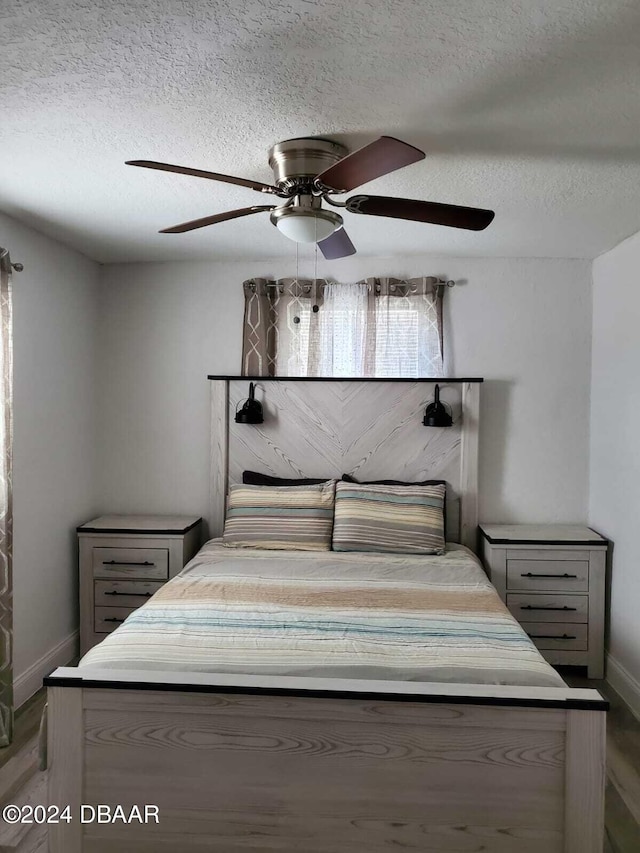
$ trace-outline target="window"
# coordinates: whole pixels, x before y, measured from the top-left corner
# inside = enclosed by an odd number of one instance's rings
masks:
[[[389,293],[372,292],[367,283],[350,285],[330,284],[325,288],[323,304],[318,312],[318,376],[436,377],[442,375],[438,312],[435,297],[431,294],[412,293],[409,286],[395,285],[395,292]]]
[[[293,280],[278,282],[255,281],[245,282],[245,344],[243,356],[243,371],[245,375],[353,377],[442,377],[442,290],[434,278],[404,280],[378,279],[352,284],[325,284]]]

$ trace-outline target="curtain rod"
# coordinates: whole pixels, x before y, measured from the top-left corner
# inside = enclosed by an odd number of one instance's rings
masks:
[[[434,279],[435,283],[449,287],[454,287],[457,283],[453,280],[446,280],[433,277],[428,277]],[[264,283],[266,287],[275,287],[279,286],[279,283],[275,281],[268,281]],[[320,286],[325,286],[331,283],[323,280],[317,280],[323,282]],[[304,282],[311,281],[311,279],[301,279],[299,280]],[[249,282],[255,283],[255,279],[249,279]],[[402,279],[395,279],[399,282],[405,281]],[[294,277],[292,281],[297,281]]]
[[[21,272],[24,268],[23,264],[18,262],[12,263],[10,259],[9,250],[7,249],[0,248],[0,267],[10,273],[12,269],[17,272]]]

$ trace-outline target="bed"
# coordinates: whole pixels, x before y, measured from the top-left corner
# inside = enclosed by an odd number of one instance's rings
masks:
[[[595,853],[602,850],[603,819],[605,703],[596,691],[570,689],[542,658],[501,602],[473,552],[477,496],[478,385],[460,382],[458,429],[425,449],[401,434],[393,456],[395,466],[419,450],[431,471],[436,463],[458,467],[448,510],[459,534],[442,555],[416,556],[363,553],[251,551],[230,554],[215,538],[170,582],[74,668],[60,668],[49,679],[50,802],[70,806],[78,815],[80,803],[159,807],[159,823],[61,823],[50,827],[51,853],[164,853],[170,851],[303,851],[307,853],[357,853],[397,850],[508,853]],[[233,434],[230,415],[242,386],[228,378],[212,382],[212,533],[219,532],[227,489],[249,456],[273,470],[315,473],[308,459],[292,468],[295,441],[269,432]],[[412,382],[393,403],[415,408],[432,389]],[[372,459],[344,439],[332,470],[358,469],[344,453]],[[284,381],[280,390],[289,406],[297,389]],[[307,407],[318,432],[318,405]],[[413,429],[411,418],[396,410],[401,422]],[[383,389],[374,389],[378,407]]]
[[[129,617],[121,627],[83,657],[80,667],[286,676],[297,676],[564,687],[562,679],[543,659],[497,595],[474,554],[464,546],[451,542],[443,555],[424,556],[347,552],[288,552],[248,549],[236,554],[217,540],[208,542],[182,572]]]

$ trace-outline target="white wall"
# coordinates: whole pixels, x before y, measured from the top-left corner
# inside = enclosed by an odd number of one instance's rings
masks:
[[[14,274],[14,608],[14,676],[17,704],[40,686],[42,670],[69,659],[77,626],[77,569],[75,527],[94,514],[94,462],[95,408],[94,402],[95,338],[97,315],[98,264],[0,213],[0,245],[9,249],[13,260],[24,263],[24,272]]]
[[[640,318],[640,234],[636,234],[609,252],[596,259],[593,266],[593,344],[589,516],[591,525],[614,542],[611,599],[610,654],[608,676],[640,715],[640,620],[637,613],[640,600],[640,554],[637,535],[640,518],[640,335],[638,325]]]
[[[462,282],[447,292],[446,345],[448,375],[484,376],[481,447],[481,519],[494,522],[587,521],[591,309],[590,262],[552,259],[459,259],[416,256],[403,260],[395,258],[354,258],[318,268],[318,274],[346,282],[372,275],[438,275]],[[99,347],[100,380],[98,486],[102,511],[193,512],[207,516],[209,504],[209,373],[237,373],[240,365],[244,279],[260,275],[279,277],[296,273],[294,258],[273,262],[199,263],[108,265],[101,272]],[[313,275],[312,265],[307,261],[299,275]]]

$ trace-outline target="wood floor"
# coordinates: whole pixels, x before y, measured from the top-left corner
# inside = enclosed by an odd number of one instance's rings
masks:
[[[607,721],[607,781],[605,807],[605,853],[640,853],[640,724],[616,692],[604,681],[588,680],[581,674],[583,670],[571,668],[559,668],[561,675],[571,687],[594,687],[609,699],[611,707]]]
[[[615,691],[605,682],[589,681],[574,670],[562,670],[562,675],[571,686],[586,686],[598,688],[611,701],[611,710],[608,716],[607,758],[608,772],[606,799],[605,853],[640,853],[640,722],[631,713]],[[0,750],[0,806],[10,803],[21,805],[29,803],[34,805],[46,803],[46,774],[38,771],[38,729],[45,698],[44,691],[40,691],[21,708],[16,716],[14,741],[10,746]],[[0,820],[0,853],[47,853],[46,826],[8,826]]]
[[[21,806],[26,804],[37,805],[46,803],[46,774],[38,770],[38,732],[45,700],[45,692],[43,688],[17,711],[14,728],[14,739],[11,745],[0,750],[0,807],[10,803]],[[45,825],[8,825],[0,819],[0,853],[47,853],[47,830]]]

